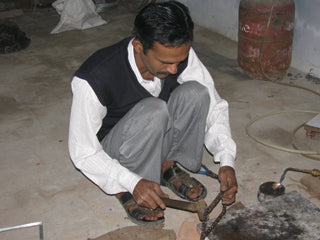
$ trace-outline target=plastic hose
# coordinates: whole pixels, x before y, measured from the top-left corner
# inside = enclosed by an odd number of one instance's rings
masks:
[[[261,116],[259,116],[250,121],[246,126],[246,131],[247,135],[253,139],[255,141],[259,143],[272,148],[275,149],[292,153],[300,154],[305,155],[320,155],[320,152],[318,151],[308,151],[304,150],[292,149],[287,148],[272,144],[268,144],[268,143],[252,135],[249,130],[250,126],[251,126],[256,122],[262,119],[266,118],[270,116],[277,115],[285,113],[311,113],[318,114],[320,113],[315,111],[301,110],[289,110],[285,111],[282,111],[274,112]],[[297,131],[301,126],[297,127],[292,135],[294,139],[294,136]],[[318,160],[318,158],[314,159],[317,160]]]

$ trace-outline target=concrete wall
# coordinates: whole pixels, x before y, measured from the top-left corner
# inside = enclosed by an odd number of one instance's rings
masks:
[[[309,72],[312,68],[314,74],[318,77],[320,77],[320,16],[319,12],[320,6],[320,0],[295,0],[296,11],[295,14],[295,26],[292,59],[291,66],[304,72]],[[238,9],[240,0],[178,0],[188,6],[195,23],[204,26],[233,40],[237,41],[238,27]]]

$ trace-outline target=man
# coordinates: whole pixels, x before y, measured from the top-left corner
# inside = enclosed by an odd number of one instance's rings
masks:
[[[201,167],[203,144],[213,153],[215,161],[220,162],[219,176],[220,188],[224,193],[223,204],[230,204],[234,202],[237,189],[237,183],[234,168],[234,161],[236,153],[236,147],[230,133],[227,102],[220,97],[215,89],[213,81],[208,71],[200,61],[191,46],[193,38],[193,23],[186,6],[176,1],[158,3],[151,3],[141,10],[134,22],[133,38],[127,38],[112,46],[97,51],[78,69],[72,81],[73,100],[70,119],[69,148],[71,158],[78,169],[108,194],[116,195],[131,220],[137,224],[154,225],[163,222],[165,205],[161,199],[166,196],[162,191],[159,184],[167,186],[179,196],[190,201],[197,201],[206,196],[206,188],[182,169],[176,163],[193,172],[197,172]]]

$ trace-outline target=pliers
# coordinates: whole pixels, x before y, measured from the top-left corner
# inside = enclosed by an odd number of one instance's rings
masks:
[[[205,171],[199,171],[196,173],[206,175],[213,178],[218,179],[219,179],[218,175],[210,170],[203,164],[201,164],[201,167],[204,168]]]

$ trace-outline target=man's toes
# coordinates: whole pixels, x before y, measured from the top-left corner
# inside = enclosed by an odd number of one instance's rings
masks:
[[[151,212],[147,214],[143,217],[143,219],[151,221],[155,221],[162,217],[163,217],[163,213],[161,214],[162,213],[158,211],[158,214],[155,210],[154,212]]]
[[[145,215],[142,219],[150,221],[156,221],[158,218],[154,216],[150,215]]]
[[[160,210],[156,210],[155,213],[155,215],[159,218],[164,217],[164,212]]]
[[[189,197],[192,198],[196,198],[197,196],[197,192],[194,190],[196,189],[192,189],[189,193]]]
[[[201,195],[203,191],[203,187],[200,185],[199,184],[196,188],[197,192],[199,195],[200,196]]]
[[[201,196],[201,195],[203,191],[203,189],[201,185],[200,185],[195,188],[190,190],[189,195],[190,198],[194,199],[200,196]]]

